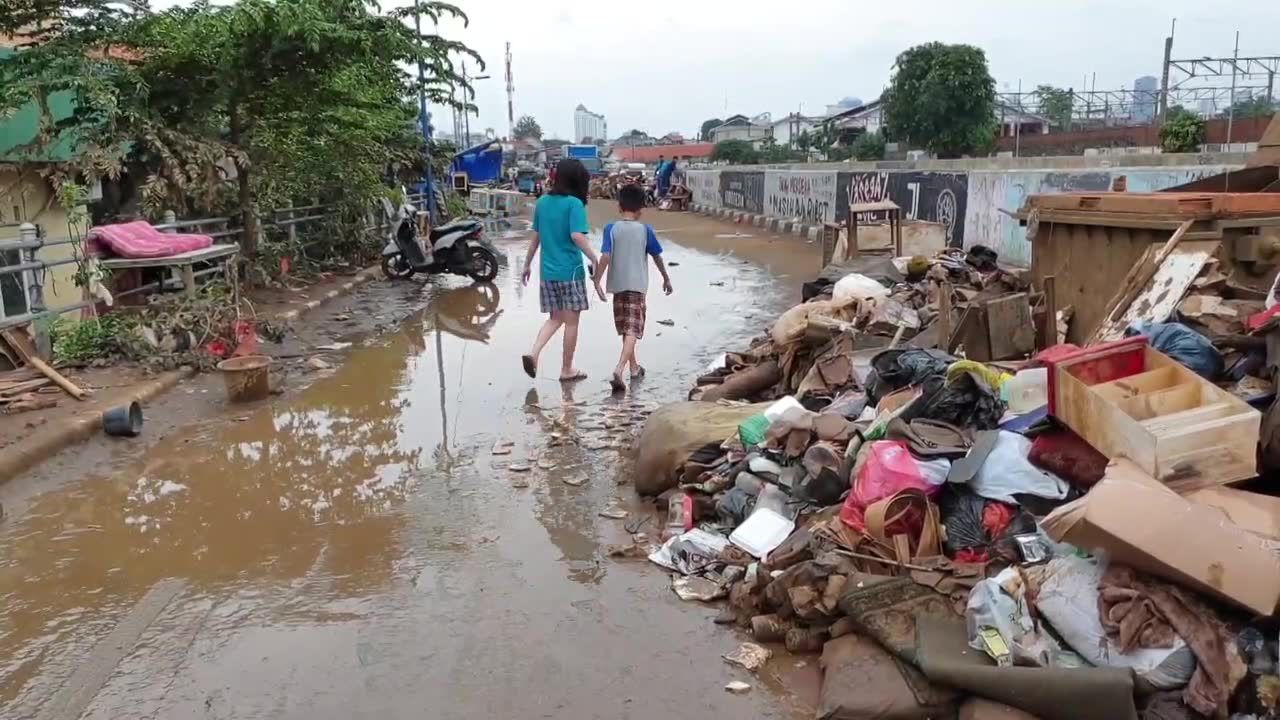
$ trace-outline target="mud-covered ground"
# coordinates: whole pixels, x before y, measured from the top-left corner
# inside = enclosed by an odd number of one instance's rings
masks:
[[[816,659],[779,656],[755,678],[719,658],[745,638],[710,622],[715,610],[676,599],[665,573],[648,562],[610,560],[603,550],[642,524],[660,530],[629,486],[627,448],[649,409],[684,396],[690,381],[712,357],[760,332],[817,269],[819,250],[814,244],[684,214],[649,213],[667,247],[676,294],[651,294],[648,331],[639,353],[649,375],[622,397],[611,397],[605,380],[619,350],[609,309],[599,304],[584,315],[577,363],[591,378],[567,387],[557,381],[558,340],[549,347],[535,382],[518,365],[541,321],[536,285],[522,288],[517,277],[527,242],[518,227],[493,239],[510,260],[492,286],[438,278],[372,283],[315,311],[278,355],[286,392],[256,405],[227,407],[217,377],[198,377],[151,404],[144,437],[126,441],[96,440],[65,452],[0,489],[7,516],[0,531],[0,718],[637,718],[790,717],[808,714]],[[753,683],[753,693],[736,697],[721,688],[735,678]],[[601,200],[591,210],[597,227],[610,216]],[[612,508],[628,512],[622,520],[600,515]]]

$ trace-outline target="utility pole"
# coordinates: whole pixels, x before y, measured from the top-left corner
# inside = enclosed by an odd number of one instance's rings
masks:
[[[1228,146],[1228,152],[1232,140],[1234,116],[1235,110],[1235,96],[1237,77],[1237,66],[1239,46],[1239,32],[1237,29],[1235,37],[1235,47],[1233,53],[1231,86],[1229,102],[1227,131],[1226,142]]]
[[[1015,141],[1014,158],[1019,157],[1020,151],[1020,128],[1022,116],[1022,82],[1020,77],[1018,83],[1018,89],[1017,93],[1018,101],[1017,116],[1015,120]]]
[[[421,52],[421,21],[419,0],[414,0],[414,24],[419,46],[419,54],[417,66],[419,84],[418,93],[420,115],[419,119],[421,132],[426,148],[425,179],[424,186],[427,197],[428,211],[428,217],[433,225],[438,218],[433,181],[432,161],[431,152],[432,144],[430,120],[431,116],[427,108],[425,89],[425,67]]]
[[[509,131],[507,136],[509,140],[514,137],[514,118],[513,101],[514,89],[512,69],[512,63],[511,44],[508,40],[506,44],[505,63],[506,89],[508,104],[508,115]]]
[[[471,112],[469,108],[464,108],[464,147],[469,147],[470,143],[469,120]],[[468,85],[467,69],[465,61],[462,64],[462,75],[464,87]]]
[[[1176,17],[1171,22],[1170,34],[1165,40],[1163,64],[1159,103],[1157,127],[1163,127],[1168,109],[1169,85],[1169,75],[1172,53],[1174,34],[1176,27]]]

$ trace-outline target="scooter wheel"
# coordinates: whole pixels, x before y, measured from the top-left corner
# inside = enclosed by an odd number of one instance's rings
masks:
[[[410,277],[414,274],[415,270],[407,261],[402,254],[397,254],[383,257],[380,265],[384,274],[388,279],[406,279]]]
[[[469,275],[475,282],[492,282],[498,274],[498,261],[496,255],[487,247],[478,245],[468,248],[468,258],[470,269]]]

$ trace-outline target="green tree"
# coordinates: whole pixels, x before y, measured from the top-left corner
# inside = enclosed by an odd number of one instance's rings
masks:
[[[1073,92],[1049,85],[1041,85],[1036,88],[1035,94],[1039,102],[1040,113],[1048,120],[1051,127],[1058,130],[1069,130],[1073,111]]]
[[[1277,106],[1270,102],[1264,97],[1259,96],[1254,98],[1238,100],[1234,105],[1234,118],[1269,118],[1277,112]],[[1221,111],[1220,116],[1225,118],[1231,115],[1232,108]]]
[[[1186,153],[1197,152],[1205,140],[1205,121],[1196,114],[1179,105],[1169,109],[1164,123],[1160,130],[1160,138],[1163,151],[1171,153]]]
[[[963,44],[951,45],[933,42],[909,48],[897,57],[890,85],[882,97],[885,118],[892,136],[923,147],[943,158],[983,152],[995,143],[995,83],[989,72],[984,52],[978,48]]]
[[[861,161],[875,161],[884,159],[886,144],[883,135],[878,132],[866,132],[859,136],[849,148],[853,157]]]
[[[705,120],[700,126],[699,139],[701,141],[706,142],[711,140],[711,130],[723,123],[722,119],[716,118]]]
[[[514,137],[518,139],[541,139],[542,135],[542,130],[536,119],[529,115],[524,115],[519,118],[516,123],[513,130]]]
[[[750,142],[743,140],[726,140],[714,145],[711,158],[713,162],[725,162],[736,165],[757,164],[760,159],[760,155]]]
[[[141,189],[145,206],[198,212],[237,211],[242,215],[245,255],[257,253],[259,234],[255,208],[315,198],[338,207],[340,217],[355,227],[374,198],[384,193],[388,171],[410,171],[425,164],[421,137],[415,126],[415,99],[420,87],[430,102],[470,107],[471,88],[453,69],[456,55],[481,59],[466,46],[434,34],[417,34],[405,21],[412,8],[383,13],[366,0],[240,0],[233,5],[215,6],[205,1],[155,14],[140,14],[118,9],[138,4],[76,0],[76,25],[99,21],[71,38],[54,31],[0,64],[0,79],[30,81],[30,94],[38,99],[51,90],[71,89],[76,113],[64,123],[75,131],[75,157],[63,166],[67,178],[114,176],[127,167],[131,175],[147,178]],[[418,10],[425,25],[449,15],[466,21],[458,7],[425,1]],[[230,197],[221,174],[228,158],[235,163],[238,181]],[[20,5],[56,9],[55,22],[72,3],[43,0]],[[6,7],[0,14],[0,28],[26,20]],[[426,73],[423,83],[407,70],[421,62]],[[464,100],[457,104],[451,97],[453,87],[462,87]],[[14,97],[6,91],[0,109],[13,104]],[[92,87],[75,74],[90,71]]]

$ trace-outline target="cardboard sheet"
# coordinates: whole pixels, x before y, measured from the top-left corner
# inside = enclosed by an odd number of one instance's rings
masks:
[[[1263,615],[1272,615],[1280,598],[1280,557],[1269,550],[1264,540],[1230,521],[1219,509],[1189,501],[1160,486],[1132,462],[1124,458],[1112,460],[1103,479],[1084,497],[1058,508],[1040,523],[1048,536],[1090,551],[1103,551],[1110,559]]]
[[[1280,541],[1280,498],[1227,487],[1211,487],[1185,494],[1186,499],[1221,510],[1233,524],[1258,535]]]

